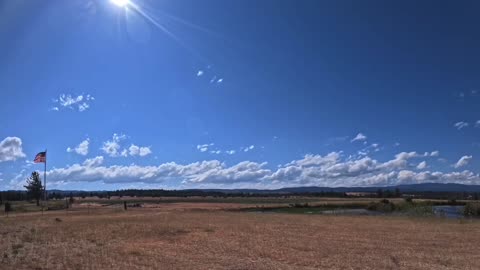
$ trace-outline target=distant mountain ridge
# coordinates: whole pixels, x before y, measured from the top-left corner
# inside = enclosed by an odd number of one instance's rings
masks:
[[[302,193],[337,192],[375,192],[379,189],[393,191],[398,188],[402,193],[409,192],[480,192],[480,185],[468,185],[452,183],[423,183],[419,184],[415,184],[391,186],[354,187],[321,187],[315,186],[293,187],[289,187],[277,189],[190,189],[178,190],[181,191],[201,191],[210,192],[233,193],[274,194],[275,193],[281,194]],[[75,190],[60,190],[57,189],[53,190],[48,190],[49,193],[56,193],[63,194],[85,192],[98,192],[103,193],[105,192],[110,192],[106,190],[89,191]]]
[[[305,193],[328,192],[375,192],[379,189],[393,191],[398,188],[402,192],[480,192],[480,185],[468,185],[452,183],[423,183],[419,184],[415,184],[391,186],[354,187],[319,187],[315,186],[295,187],[291,187],[269,190],[251,189],[202,189],[208,191],[214,191],[228,193],[268,193]],[[195,189],[198,190],[203,190],[201,189]]]

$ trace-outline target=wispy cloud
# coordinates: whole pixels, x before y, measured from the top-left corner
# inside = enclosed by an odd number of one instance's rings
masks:
[[[82,112],[90,108],[90,103],[95,100],[95,98],[89,94],[85,95],[83,94],[76,96],[77,95],[65,94],[61,94],[58,98],[54,99],[53,98],[53,103],[56,105],[49,109],[52,111],[59,111],[63,108],[67,108],[71,110],[75,110],[81,112]]]
[[[197,150],[199,150],[201,152],[207,152],[209,149],[209,147],[214,146],[214,143],[209,143],[211,144],[207,144],[197,145]]]
[[[368,137],[361,133],[358,133],[355,138],[352,139],[351,142],[360,141],[365,141],[367,138]]]
[[[199,77],[203,75],[204,73],[204,71],[202,70],[198,70],[197,75],[197,77]]]
[[[109,156],[112,157],[127,156],[128,154],[127,150],[125,148],[122,152],[120,142],[126,139],[126,135],[122,134],[118,134],[114,133],[112,137],[112,140],[109,140],[103,143],[101,150]]]
[[[456,168],[458,168],[468,165],[471,160],[472,160],[473,156],[468,156],[464,155],[466,156],[461,157],[454,166]]]
[[[254,149],[256,147],[253,145],[249,145],[251,146],[244,147],[241,149],[245,152],[248,152]]]
[[[455,123],[454,126],[456,128],[459,130],[460,130],[469,126],[469,123],[462,121]]]

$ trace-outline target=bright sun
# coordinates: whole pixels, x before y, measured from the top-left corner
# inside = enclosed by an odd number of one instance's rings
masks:
[[[130,2],[129,0],[110,0],[111,2],[119,7],[123,7],[127,6]]]

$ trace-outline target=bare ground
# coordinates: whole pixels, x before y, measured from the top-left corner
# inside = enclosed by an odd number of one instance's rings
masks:
[[[5,217],[0,217],[0,269],[228,269],[480,269],[480,221],[458,221],[437,219],[371,216],[367,217],[244,213],[218,210],[222,208],[218,204],[214,207],[199,205],[190,208],[172,204],[167,208],[148,208],[132,209],[126,212],[115,209],[98,209],[85,211],[37,213]]]

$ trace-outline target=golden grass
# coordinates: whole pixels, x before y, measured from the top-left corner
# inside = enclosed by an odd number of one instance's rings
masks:
[[[63,211],[17,215],[0,218],[0,269],[480,269],[480,221],[459,221],[436,219],[416,219],[401,217],[371,217],[271,214],[229,212],[207,207],[203,210],[176,205],[176,207],[131,209],[126,212],[113,208],[74,211],[67,213]]]

